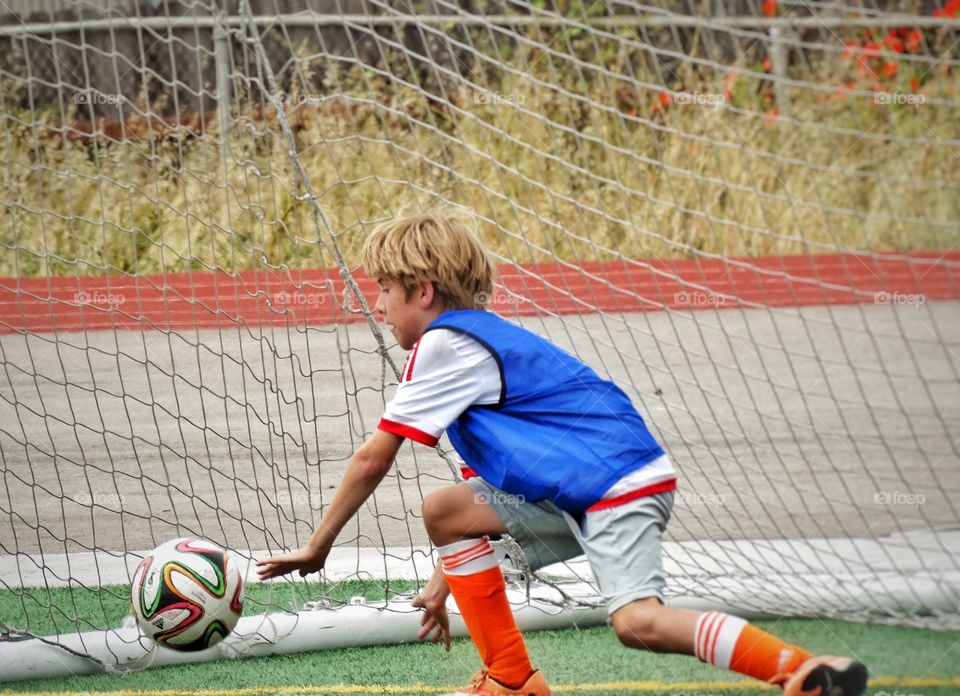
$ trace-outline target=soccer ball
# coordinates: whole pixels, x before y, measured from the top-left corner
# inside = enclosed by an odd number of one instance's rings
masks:
[[[243,581],[236,562],[227,551],[208,541],[188,538],[179,538],[162,544],[146,556],[134,572],[131,593],[134,614],[142,631],[160,644],[181,651],[202,650],[218,643],[234,629],[242,612],[243,598]]]

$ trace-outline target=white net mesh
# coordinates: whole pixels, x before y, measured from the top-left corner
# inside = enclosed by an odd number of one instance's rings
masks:
[[[502,268],[493,308],[568,348],[627,389],[682,473],[667,555],[671,592],[765,613],[869,619],[956,629],[960,335],[957,324],[960,158],[957,4],[718,3],[707,14],[687,3],[471,3],[275,2],[249,3],[28,3],[0,26],[0,114],[3,126],[0,249],[0,500],[4,625],[15,632],[57,635],[114,627],[126,611],[124,583],[141,552],[176,536],[203,536],[242,553],[297,547],[306,540],[356,446],[375,428],[403,356],[380,335],[362,301],[373,285],[358,270],[358,250],[371,227],[403,211],[445,205],[468,211]],[[362,579],[382,598],[430,573],[429,546],[419,518],[423,494],[454,479],[450,466],[432,451],[406,446],[388,480],[342,536],[325,580],[297,595],[346,598]],[[253,611],[290,608],[289,595],[251,592]]]

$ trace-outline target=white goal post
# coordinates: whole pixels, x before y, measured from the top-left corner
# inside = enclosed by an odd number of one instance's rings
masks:
[[[395,386],[402,353],[378,328],[367,303],[377,285],[359,269],[359,250],[372,227],[407,210],[445,207],[467,218],[500,264],[491,309],[555,341],[625,388],[677,465],[681,479],[664,552],[670,602],[755,616],[813,616],[960,631],[960,323],[960,99],[960,20],[942,8],[908,15],[879,3],[721,3],[707,16],[685,2],[488,2],[481,13],[466,2],[432,0],[417,12],[381,2],[248,3],[48,1],[0,17],[0,203],[0,681],[330,647],[414,640],[418,621],[408,596],[434,567],[419,509],[424,496],[460,475],[452,449],[405,445],[392,472],[340,538],[321,580],[255,583],[250,561],[304,543],[329,502],[351,454],[373,430]],[[146,550],[177,536],[206,537],[245,560],[249,580],[246,617],[222,646],[198,657],[156,650],[124,618],[125,587]],[[508,538],[500,544],[522,628],[601,624],[606,618],[583,560],[531,571]]]

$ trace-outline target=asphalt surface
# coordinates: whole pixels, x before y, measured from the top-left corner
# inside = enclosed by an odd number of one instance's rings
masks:
[[[233,548],[276,549],[301,545],[331,498],[351,453],[373,431],[396,382],[366,324],[287,331],[279,328],[162,332],[112,331],[0,337],[0,553],[59,554],[94,550],[108,554],[151,547],[175,536],[205,536]],[[681,471],[680,493],[667,538],[675,541],[863,537],[960,527],[960,304],[929,302],[920,305],[834,306],[772,310],[677,311],[521,320],[524,325],[573,351],[626,389]],[[423,495],[453,480],[449,466],[429,447],[405,445],[391,474],[340,539],[345,546],[410,548],[427,544],[419,514]],[[399,366],[404,356],[395,345],[389,351]]]

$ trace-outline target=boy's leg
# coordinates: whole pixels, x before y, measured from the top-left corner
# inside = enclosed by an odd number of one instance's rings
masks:
[[[507,599],[504,579],[487,535],[507,533],[507,529],[494,510],[467,484],[459,484],[433,492],[425,498],[423,506],[424,521],[430,538],[438,548],[442,570],[482,661],[492,678],[502,685],[513,688],[523,685],[534,673],[522,635],[517,626]]]
[[[621,642],[630,647],[655,651],[694,655],[704,662],[785,687],[785,696],[820,695],[853,696],[861,694],[866,687],[867,673],[863,665],[848,658],[816,657],[798,646],[786,643],[737,617],[716,611],[702,612],[665,607],[656,597],[632,602],[616,611],[612,617],[614,629]]]
[[[584,548],[610,610],[613,626],[619,638],[625,645],[646,650],[694,655],[705,662],[773,683],[785,685],[785,696],[849,696],[862,694],[866,683],[866,669],[860,664],[846,658],[814,658],[800,647],[786,643],[737,617],[714,611],[704,613],[664,606],[662,602],[665,582],[662,569],[661,547],[662,535],[671,513],[673,492],[639,499],[619,507],[586,513],[581,519],[569,521]]]
[[[734,616],[715,611],[701,612],[664,606],[657,597],[632,602],[617,610],[612,616],[612,623],[617,636],[625,646],[654,651],[694,655],[702,661],[770,682],[778,676],[793,672],[812,655],[797,646],[788,644]]]

